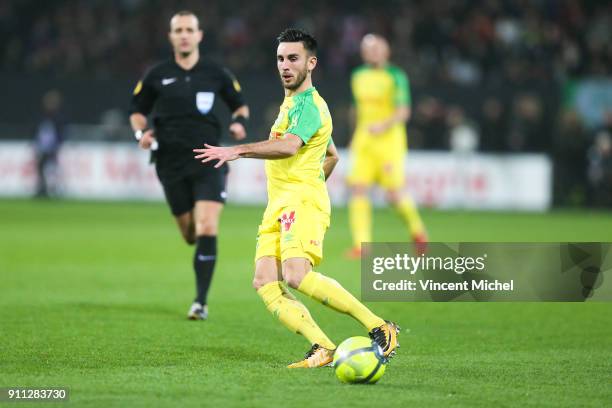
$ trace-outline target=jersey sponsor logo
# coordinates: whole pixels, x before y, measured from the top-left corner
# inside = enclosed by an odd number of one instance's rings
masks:
[[[295,221],[295,211],[291,211],[289,214],[285,213],[280,217],[280,222],[284,229],[284,231],[289,231],[292,225]]]
[[[198,92],[196,95],[196,105],[198,110],[203,114],[207,114],[211,110],[214,103],[215,96],[214,92]]]
[[[138,81],[138,82],[134,90],[133,91],[133,95],[137,95],[141,92],[143,84],[142,81]]]
[[[176,82],[177,78],[173,77],[175,78],[163,78],[161,82],[162,86],[166,86],[171,84],[175,82]]]

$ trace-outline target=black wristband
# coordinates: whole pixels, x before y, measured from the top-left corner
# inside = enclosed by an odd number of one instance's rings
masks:
[[[240,115],[237,116],[233,118],[232,119],[231,123],[240,123],[245,129],[246,130],[248,122],[248,118],[244,116]]]

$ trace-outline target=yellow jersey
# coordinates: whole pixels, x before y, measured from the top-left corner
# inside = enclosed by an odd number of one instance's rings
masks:
[[[366,65],[362,65],[353,71],[351,77],[351,88],[356,111],[356,134],[369,133],[367,129],[370,125],[384,121],[390,118],[398,106],[410,106],[411,100],[408,78],[402,69],[393,65],[387,65],[381,68],[376,68]],[[390,131],[396,131],[401,130],[405,132],[405,127],[404,123],[397,123]]]
[[[333,142],[331,138],[333,126],[331,117],[327,104],[313,86],[301,93],[285,98],[280,108],[279,115],[271,128],[270,139],[282,139],[289,133],[294,134],[302,140],[304,144],[295,155],[289,158],[265,161],[265,167],[267,179],[268,201],[268,208],[280,208],[292,205],[310,204],[329,215],[330,203],[322,165],[324,161],[328,145]]]

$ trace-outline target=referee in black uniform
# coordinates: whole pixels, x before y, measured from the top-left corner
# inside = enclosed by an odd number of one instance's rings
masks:
[[[200,57],[199,46],[203,36],[197,16],[190,11],[181,11],[173,16],[170,22],[169,38],[175,56],[150,68],[134,89],[131,106],[130,122],[141,148],[155,150],[157,175],[163,187],[165,196],[183,237],[188,244],[197,244],[193,262],[196,278],[196,297],[188,313],[188,319],[203,320],[208,317],[207,296],[217,256],[217,238],[219,218],[226,198],[225,187],[228,167],[216,169],[212,166],[203,166],[193,159],[193,148],[205,144],[218,145],[221,133],[221,124],[211,109],[220,97],[233,112],[229,132],[237,141],[246,138],[246,123],[250,112],[242,95],[239,83],[229,71],[213,62]],[[147,116],[152,113],[152,126],[148,123]]]

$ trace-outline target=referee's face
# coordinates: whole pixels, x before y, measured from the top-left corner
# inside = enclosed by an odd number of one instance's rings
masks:
[[[184,55],[188,55],[195,51],[202,39],[202,32],[199,28],[199,23],[197,17],[193,15],[176,15],[171,19],[170,26],[169,38],[175,53],[179,53]]]
[[[277,54],[277,65],[281,81],[283,87],[290,90],[294,90],[300,87],[308,75],[314,69],[317,60],[315,56],[309,54],[305,48],[302,42],[282,42],[278,45]]]

